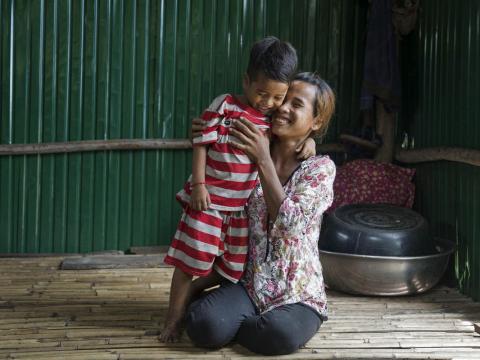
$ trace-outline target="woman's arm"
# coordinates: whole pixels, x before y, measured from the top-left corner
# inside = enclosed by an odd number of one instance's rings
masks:
[[[286,196],[278,176],[270,154],[270,143],[268,135],[256,128],[253,124],[248,121],[243,119],[239,119],[231,130],[231,134],[235,136],[242,143],[230,142],[231,145],[245,152],[253,162],[257,164],[260,179],[270,218],[273,219],[277,217],[279,209]]]
[[[261,183],[269,215],[272,220],[276,219],[281,205],[287,196],[286,195],[283,188],[278,176],[272,160],[270,156],[268,158],[262,161],[257,164],[258,168],[259,176]]]
[[[189,130],[189,138],[192,143],[194,138],[201,136],[203,131],[206,129],[207,125],[206,125],[204,120],[200,118],[194,118],[193,117],[191,126]]]
[[[312,221],[320,221],[320,217],[330,206],[333,201],[333,184],[336,170],[335,165],[328,157],[320,157],[308,163],[300,169],[298,174],[295,178],[293,186],[293,193],[289,193],[281,205],[279,211],[278,215],[271,229],[271,235],[283,238],[297,237],[305,231],[312,223]]]

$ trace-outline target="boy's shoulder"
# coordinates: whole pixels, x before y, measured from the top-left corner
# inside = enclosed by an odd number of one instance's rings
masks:
[[[228,109],[238,111],[250,111],[251,108],[247,105],[246,105],[240,100],[239,96],[228,93],[217,96],[214,100],[213,100],[207,109],[209,111],[218,112],[222,112],[222,109]]]
[[[226,100],[226,98],[232,96],[229,94],[224,94],[217,96],[210,104],[207,109],[207,110],[212,111],[217,111],[222,105]]]

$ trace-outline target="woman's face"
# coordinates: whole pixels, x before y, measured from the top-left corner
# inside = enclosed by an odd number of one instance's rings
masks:
[[[314,116],[314,109],[316,90],[315,86],[302,81],[295,81],[291,83],[283,103],[272,117],[272,133],[280,138],[295,139],[303,139],[309,135],[311,131],[319,128],[318,120]]]

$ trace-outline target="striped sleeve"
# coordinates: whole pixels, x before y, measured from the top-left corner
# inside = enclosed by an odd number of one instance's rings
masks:
[[[204,145],[214,143],[218,140],[218,127],[223,117],[225,99],[227,95],[224,94],[217,97],[213,101],[200,117],[205,122],[206,128],[202,131],[202,135],[193,139],[193,145]]]

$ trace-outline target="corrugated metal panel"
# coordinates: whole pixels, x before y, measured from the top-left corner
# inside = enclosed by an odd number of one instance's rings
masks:
[[[330,138],[334,138],[340,125],[355,121],[359,84],[358,62],[366,4],[359,2],[327,0],[322,1],[308,0],[153,0],[133,1],[111,0],[56,0],[50,1],[0,0],[0,55],[1,63],[0,144],[125,138],[185,138],[190,118],[197,115],[219,93],[240,91],[249,48],[254,41],[266,35],[274,35],[292,42],[299,52],[302,70],[319,70],[336,89],[340,105]],[[132,245],[168,244],[175,228],[180,210],[173,196],[182,185],[190,171],[190,151],[163,151],[109,152],[7,157],[0,157],[0,230],[0,252],[82,252],[106,249],[125,249]]]
[[[420,25],[418,31],[405,39],[404,52],[404,84],[405,102],[403,118],[404,127],[415,140],[415,147],[444,146],[455,146],[480,149],[480,104],[479,99],[480,91],[480,1],[443,2],[441,7],[437,1],[427,0],[421,2]],[[429,218],[437,235],[458,241],[458,251],[455,261],[456,276],[463,291],[478,300],[480,299],[480,168],[461,164],[443,162],[417,166],[417,209]]]

